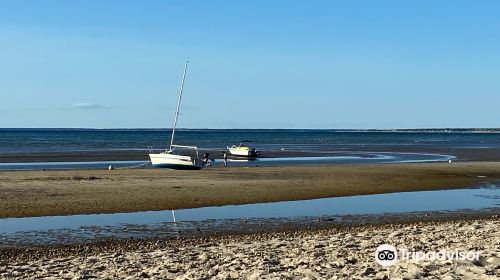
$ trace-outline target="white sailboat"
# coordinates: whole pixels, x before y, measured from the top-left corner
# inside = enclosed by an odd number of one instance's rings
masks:
[[[188,63],[188,60],[187,60],[184,68],[177,105],[169,148],[163,152],[159,153],[150,153],[149,155],[151,162],[154,167],[176,169],[190,169],[194,170],[201,169],[204,163],[199,159],[198,149],[194,146],[188,146],[174,145],[174,139],[176,127],[178,119],[180,112],[180,107],[184,86]],[[173,154],[177,150],[191,150],[193,155],[187,155]]]

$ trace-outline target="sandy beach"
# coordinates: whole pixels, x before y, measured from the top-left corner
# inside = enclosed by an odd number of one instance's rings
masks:
[[[480,184],[500,178],[500,163],[488,162],[449,163],[342,165],[293,166],[279,167],[227,168],[212,167],[196,172],[155,169],[99,170],[31,171],[0,171],[0,217],[18,217],[96,213],[108,213],[186,208],[219,205],[280,201],[394,192],[456,188]]]
[[[0,278],[5,279],[37,279],[41,278],[56,279],[145,279],[199,279],[203,278],[222,279],[420,279],[498,279],[500,275],[500,220],[496,217],[483,220],[434,222],[326,229],[314,231],[279,232],[262,234],[227,236],[197,239],[130,241],[118,243],[114,246],[98,245],[80,245],[69,250],[64,248],[53,248],[33,250],[13,255],[4,254],[0,260]],[[404,259],[401,254],[394,265],[383,267],[375,261],[375,249],[383,243],[392,245],[398,250],[404,249],[424,252],[457,251],[478,254],[476,258],[460,260]]]

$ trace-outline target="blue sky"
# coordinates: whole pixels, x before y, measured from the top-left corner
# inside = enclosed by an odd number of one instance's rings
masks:
[[[60,127],[127,128],[166,127],[171,126],[184,60],[189,55],[190,61],[179,127],[195,128],[417,128],[440,127],[500,127],[500,1],[423,0],[405,1],[76,1],[0,1],[0,127]]]

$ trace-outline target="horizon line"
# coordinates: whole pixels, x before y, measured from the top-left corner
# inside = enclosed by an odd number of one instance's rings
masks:
[[[434,127],[412,128],[206,128],[181,127],[175,129],[188,130],[354,130],[358,131],[365,130],[379,131],[381,130],[385,131],[410,130],[500,130],[500,127]],[[123,127],[109,128],[81,127],[0,127],[0,130],[20,130],[24,129],[28,130],[45,129],[76,130],[170,130],[173,128],[167,127],[152,127],[146,128],[142,127],[130,128]]]

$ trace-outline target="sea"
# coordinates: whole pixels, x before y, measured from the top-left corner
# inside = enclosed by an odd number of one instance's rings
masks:
[[[253,146],[262,151],[282,150],[301,151],[320,151],[326,149],[387,146],[396,147],[414,146],[431,147],[479,148],[495,148],[500,147],[500,130],[483,129],[399,130],[370,130],[302,129],[177,129],[175,136],[175,143],[181,145],[191,145],[207,150],[214,150],[223,149],[244,140],[251,140]],[[166,129],[18,129],[0,129],[0,155],[51,153],[134,151],[145,151],[153,149],[165,149],[170,142],[171,130]]]

